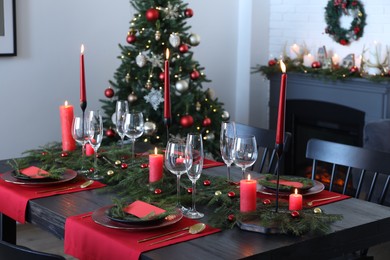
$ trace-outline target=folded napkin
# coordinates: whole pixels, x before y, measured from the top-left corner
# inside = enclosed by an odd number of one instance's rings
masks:
[[[165,212],[165,210],[157,207],[148,203],[141,201],[138,200],[125,207],[124,211],[127,213],[131,214],[139,218],[142,218],[152,214],[155,215],[159,215]]]
[[[225,165],[224,163],[215,161],[213,160],[207,159],[205,158],[203,162],[203,169],[207,169],[208,168],[221,166]]]
[[[64,247],[65,253],[84,260],[115,259],[139,259],[141,253],[158,248],[190,240],[212,234],[221,231],[207,225],[205,230],[195,235],[187,234],[177,238],[153,245],[150,245],[150,243],[179,234],[189,232],[187,230],[142,243],[137,243],[138,240],[169,232],[182,229],[199,222],[184,217],[177,223],[167,227],[149,230],[128,230],[114,229],[103,226],[94,222],[91,217],[91,213],[80,215],[67,218],[65,225],[65,232]]]
[[[84,178],[80,178],[76,177],[73,181],[65,182],[60,184],[46,185],[27,185],[15,184],[7,182],[0,178],[0,211],[11,218],[21,223],[25,223],[25,213],[28,201],[33,199],[51,196],[59,194],[70,193],[79,191],[83,190],[92,189],[98,188],[106,186],[106,185],[96,181],[91,185],[85,188],[80,188],[80,185],[86,181]],[[58,189],[64,187],[77,187],[67,190],[62,190],[49,192],[39,193],[40,192],[53,189]]]
[[[21,170],[20,171],[22,174],[34,179],[44,178],[50,175],[49,174],[47,171],[46,171],[39,168],[35,166],[31,166]]]

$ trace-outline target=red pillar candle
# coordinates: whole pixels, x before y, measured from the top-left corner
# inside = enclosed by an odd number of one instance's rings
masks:
[[[76,146],[76,145],[75,141],[72,136],[72,123],[74,115],[74,109],[72,105],[69,105],[67,101],[65,101],[64,105],[61,105],[59,109],[60,111],[61,130],[62,132],[62,147],[63,151],[70,151],[75,150]]]
[[[86,91],[85,78],[84,59],[84,46],[82,43],[81,47],[80,62],[80,104],[82,109],[85,110],[87,101],[86,98]]]
[[[240,181],[240,211],[243,212],[248,212],[255,211],[256,209],[256,191],[257,185],[256,180],[252,180],[250,179],[250,175],[248,175],[248,179],[244,179]]]
[[[85,145],[85,152],[86,156],[90,156],[94,155],[94,150],[92,146],[88,143]]]
[[[170,92],[170,85],[169,66],[169,59],[170,53],[168,47],[166,50],[166,59],[164,65],[164,116],[165,122],[169,122],[169,121],[171,118],[171,111]]]
[[[287,83],[286,82],[287,80],[286,67],[282,60],[280,63],[281,65],[282,74],[281,76],[280,93],[278,111],[277,125],[276,132],[276,144],[283,144],[284,140],[285,128],[285,112],[286,92],[286,87]]]
[[[154,154],[150,154],[149,157],[149,181],[150,183],[158,181],[163,177],[163,155],[157,153],[157,148],[155,148]]]
[[[302,195],[300,194],[298,194],[298,190],[296,189],[295,188],[295,193],[289,195],[289,209],[290,211],[297,210],[302,210]]]

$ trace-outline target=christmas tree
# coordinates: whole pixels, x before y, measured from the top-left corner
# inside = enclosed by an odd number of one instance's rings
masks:
[[[119,45],[121,52],[121,64],[114,75],[114,80],[110,80],[110,87],[104,91],[107,99],[101,100],[103,109],[105,113],[104,124],[107,129],[106,134],[109,140],[117,140],[115,133],[115,126],[111,118],[115,111],[116,100],[129,100],[130,109],[143,112],[145,120],[145,130],[142,140],[154,144],[166,145],[168,132],[172,136],[185,138],[188,132],[199,132],[203,134],[205,151],[215,156],[219,156],[219,133],[222,120],[229,120],[229,113],[223,110],[223,104],[215,98],[212,89],[203,89],[202,84],[210,81],[206,76],[203,67],[193,59],[192,49],[201,43],[199,35],[189,32],[190,27],[187,22],[194,14],[192,9],[188,8],[188,4],[178,0],[131,0],[130,2],[137,12],[131,21],[127,37],[128,46]],[[164,65],[166,59],[169,59],[169,73],[170,89],[171,117],[168,130],[164,123],[168,122],[164,116],[164,84],[165,80]]]

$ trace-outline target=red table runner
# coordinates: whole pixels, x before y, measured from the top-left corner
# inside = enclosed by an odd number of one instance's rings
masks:
[[[25,213],[28,201],[33,199],[68,193],[77,192],[82,190],[93,189],[102,187],[106,186],[106,185],[96,181],[91,185],[85,188],[81,188],[80,185],[86,181],[84,178],[77,178],[72,181],[66,182],[59,184],[54,185],[34,186],[29,186],[11,183],[7,182],[0,178],[0,212],[17,221],[23,224],[26,222],[25,217]],[[58,189],[64,187],[76,187],[69,190],[59,190],[55,191],[39,193],[43,191],[48,191],[52,189]]]
[[[203,169],[205,169],[215,167],[226,165],[222,162],[218,162],[213,160],[207,159],[205,158],[203,162]]]
[[[150,230],[128,230],[114,229],[103,226],[94,222],[90,215],[91,213],[75,216],[67,218],[65,226],[65,232],[64,247],[65,253],[73,256],[82,260],[131,259],[139,259],[140,253],[166,246],[194,239],[221,231],[220,230],[209,226],[203,231],[196,235],[186,234],[175,239],[152,245],[150,243],[182,233],[188,233],[188,230],[180,232],[142,243],[137,243],[138,240],[168,232],[182,229],[199,222],[184,217],[177,223],[168,227]]]

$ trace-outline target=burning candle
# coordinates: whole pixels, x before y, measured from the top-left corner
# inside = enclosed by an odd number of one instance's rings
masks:
[[[157,148],[155,148],[154,153],[149,155],[149,181],[150,183],[158,181],[163,177],[163,155],[157,153]]]
[[[313,62],[314,62],[315,58],[314,60],[314,56],[309,53],[310,54],[304,55],[304,58],[303,63],[305,67],[311,67]]]
[[[81,47],[80,64],[80,105],[82,110],[84,111],[87,105],[86,94],[85,76],[84,63],[84,46],[82,43]]]
[[[286,67],[282,60],[281,62],[280,60],[280,66],[282,71],[280,89],[280,93],[278,111],[277,125],[276,134],[276,144],[279,145],[284,143],[285,120],[285,112],[286,92],[286,82],[287,80]]]
[[[248,174],[248,179],[244,179],[240,181],[240,211],[243,212],[248,212],[255,211],[256,209],[256,189],[257,185],[256,180],[251,180],[250,178],[250,174]]]
[[[296,189],[295,188],[295,193],[289,195],[289,209],[290,211],[297,210],[301,210],[302,208],[302,195],[300,194],[298,194],[298,190]]]
[[[85,152],[86,156],[90,156],[94,155],[94,150],[92,146],[88,143],[85,145]]]
[[[166,59],[164,65],[164,118],[165,124],[169,125],[171,118],[171,112],[170,93],[170,85],[169,66],[169,60],[170,52],[168,48],[166,50]]]
[[[76,146],[76,145],[75,141],[72,136],[72,123],[74,115],[74,110],[73,106],[68,104],[68,101],[65,101],[63,106],[62,104],[60,107],[60,116],[62,135],[62,147],[63,151],[70,151],[75,150]]]
[[[298,57],[300,53],[300,49],[299,44],[298,46],[295,42],[290,48],[290,58],[293,59],[298,58]]]

